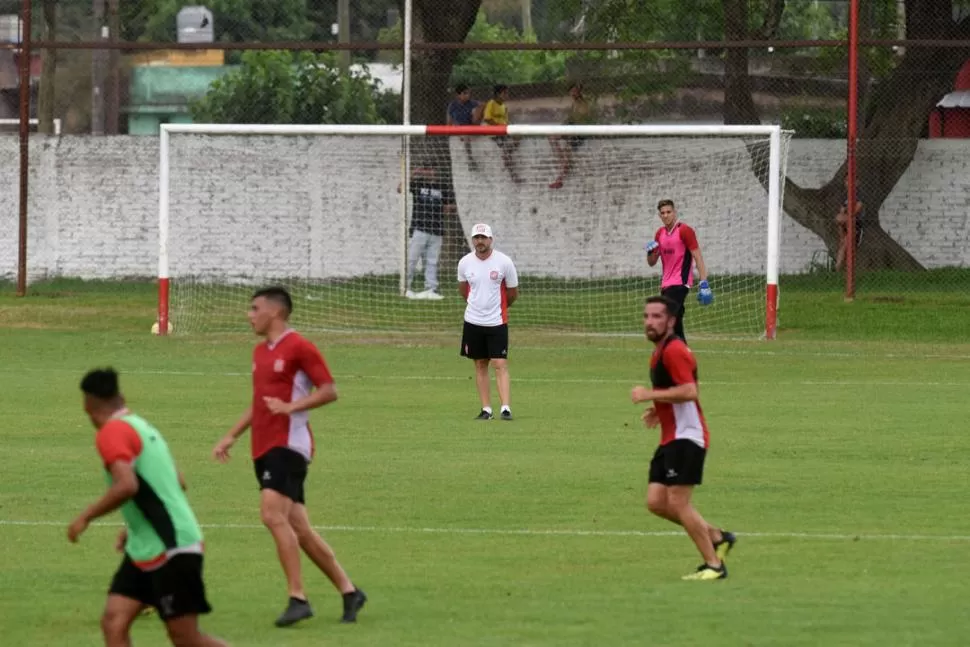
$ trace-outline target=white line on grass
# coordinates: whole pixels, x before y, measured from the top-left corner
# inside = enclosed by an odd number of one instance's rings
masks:
[[[355,526],[342,525],[315,526],[318,530],[369,533],[404,534],[479,535],[518,536],[608,537],[682,537],[684,532],[672,531],[605,530],[549,529],[455,528]],[[745,537],[788,539],[851,541],[868,540],[937,541],[970,541],[970,535],[889,534],[875,533],[836,533],[735,531],[737,535]],[[0,526],[42,527],[61,526],[66,527],[69,522],[37,520],[0,520]],[[263,528],[262,524],[201,524],[205,529],[233,529],[254,530]],[[93,526],[120,527],[120,523],[95,522]]]
[[[955,387],[963,388],[970,386],[970,382],[951,381],[941,382],[937,381],[863,380],[769,380],[772,386],[864,386],[884,387]],[[456,381],[467,382],[473,378],[469,375],[395,375],[347,374],[336,376],[338,381],[342,380],[429,381]],[[570,384],[630,384],[643,379],[642,377],[616,378],[557,378],[525,377],[517,376],[515,381],[529,383]],[[128,375],[152,375],[182,377],[249,377],[252,373],[231,371],[221,372],[170,370],[147,370],[136,369],[124,371]],[[733,386],[738,385],[758,386],[765,385],[769,381],[721,380],[700,380],[701,385]],[[0,374],[30,372],[53,373],[76,372],[69,369],[0,369]]]

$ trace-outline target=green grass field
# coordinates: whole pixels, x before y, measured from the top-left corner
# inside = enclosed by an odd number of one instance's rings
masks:
[[[119,368],[129,403],[164,432],[189,482],[191,500],[206,531],[208,593],[215,610],[203,627],[238,646],[399,645],[964,645],[970,628],[965,586],[970,577],[967,398],[970,381],[970,305],[965,274],[961,291],[947,282],[901,296],[875,281],[851,305],[820,278],[784,281],[778,341],[691,340],[700,364],[701,394],[714,442],[696,504],[710,520],[740,534],[728,580],[709,584],[680,581],[699,561],[687,537],[643,510],[647,468],[657,432],[641,428],[628,389],[647,380],[648,342],[638,337],[557,337],[513,327],[511,353],[515,422],[473,422],[477,404],[470,364],[457,356],[457,338],[315,334],[337,379],[341,400],[313,414],[319,448],[307,487],[310,515],[370,600],[355,627],[338,624],[340,598],[306,560],[305,577],[317,618],[286,631],[271,625],[285,602],[285,589],[270,537],[258,522],[256,480],[242,445],[229,465],[214,464],[209,450],[247,404],[252,336],[238,334],[150,337],[154,300],[151,285],[56,282],[33,286],[31,297],[15,299],[9,285],[0,286],[0,405],[5,463],[0,502],[0,645],[100,645],[98,619],[107,585],[120,557],[111,550],[119,516],[108,517],[73,546],[66,541],[66,524],[105,487],[77,384],[85,369],[108,364]],[[145,618],[134,628],[137,645],[167,645],[158,619]]]

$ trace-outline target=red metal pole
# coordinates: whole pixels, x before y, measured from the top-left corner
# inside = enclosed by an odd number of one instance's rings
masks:
[[[26,295],[27,273],[27,236],[29,153],[29,142],[31,55],[31,0],[23,0],[21,11],[22,28],[19,67],[19,129],[20,151],[18,253],[17,287],[16,295],[21,297]]]
[[[855,221],[856,155],[858,99],[858,0],[850,0],[849,10],[848,95],[847,120],[847,226],[845,260],[846,267],[845,298],[848,302],[854,299],[855,289]]]

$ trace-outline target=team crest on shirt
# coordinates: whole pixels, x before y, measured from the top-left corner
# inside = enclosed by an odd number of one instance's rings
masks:
[[[284,372],[285,364],[284,359],[277,359],[274,363],[274,372],[280,373]]]
[[[494,281],[494,280],[498,280],[499,276],[499,272],[493,269],[490,273],[490,279]]]

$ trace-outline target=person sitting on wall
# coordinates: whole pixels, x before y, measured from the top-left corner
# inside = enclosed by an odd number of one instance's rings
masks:
[[[509,119],[507,103],[509,95],[508,85],[499,84],[494,86],[493,98],[486,103],[483,119],[487,125],[509,125]],[[516,137],[498,136],[493,138],[501,150],[503,163],[505,167],[509,172],[513,181],[518,184],[521,180],[516,171],[512,156],[520,142]]]
[[[460,83],[455,86],[455,99],[448,105],[446,123],[450,126],[464,126],[479,125],[482,120],[483,105],[471,98],[471,92],[467,84]],[[473,171],[477,170],[477,164],[472,154],[471,137],[463,136],[461,138],[468,156],[469,170]]]

